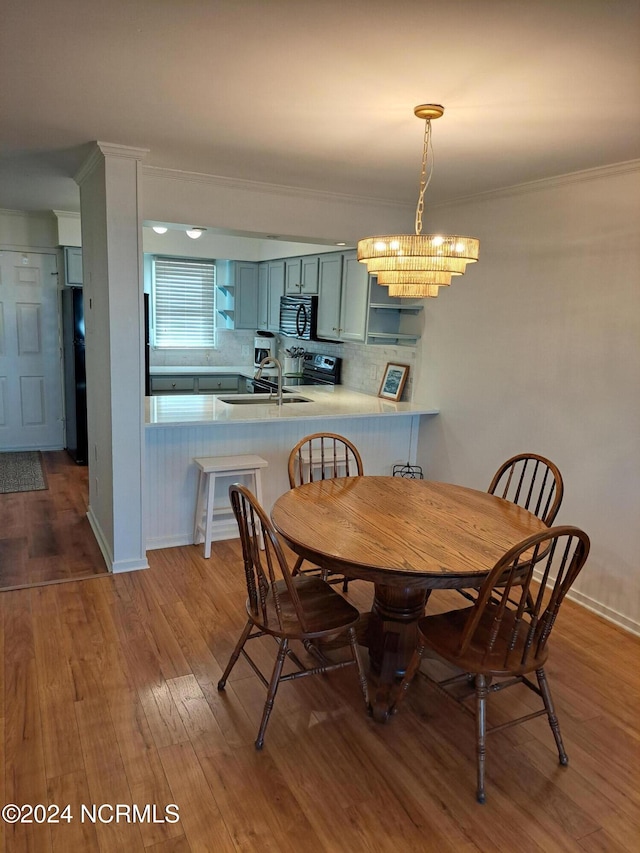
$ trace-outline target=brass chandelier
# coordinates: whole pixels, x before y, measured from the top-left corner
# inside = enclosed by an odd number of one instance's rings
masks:
[[[422,234],[422,218],[424,207],[424,196],[433,174],[433,153],[431,141],[431,121],[442,116],[444,109],[441,105],[425,104],[415,107],[414,114],[425,121],[421,175],[415,222],[415,235],[388,235],[365,238],[358,242],[357,259],[366,264],[369,273],[376,275],[379,285],[389,286],[389,296],[421,298],[426,297],[437,297],[439,287],[450,285],[452,276],[464,274],[467,263],[478,261],[479,241],[474,238],[455,235]]]

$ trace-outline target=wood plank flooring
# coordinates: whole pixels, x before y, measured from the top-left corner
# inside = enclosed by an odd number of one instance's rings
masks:
[[[48,486],[45,490],[4,494],[0,494],[0,590],[82,578],[108,572],[86,516],[88,501],[88,468],[76,465],[66,451],[43,452],[43,466]]]
[[[244,622],[244,588],[238,540],[216,543],[210,561],[201,557],[201,545],[149,552],[150,570],[5,592],[0,597],[0,729],[4,746],[4,772],[0,778],[2,803],[70,805],[71,822],[0,824],[1,853],[24,851],[151,851],[157,853],[200,851],[356,851],[463,851],[577,851],[638,852],[640,836],[639,641],[569,601],[562,607],[547,668],[571,764],[560,768],[548,724],[541,718],[491,737],[488,745],[486,806],[475,803],[474,739],[472,721],[418,678],[399,714],[383,727],[367,717],[352,669],[281,685],[262,753],[253,748],[266,691],[246,663],[239,662],[223,694],[215,686]],[[514,689],[496,697],[488,712],[498,719],[536,700]],[[359,580],[350,584],[349,597],[364,610],[370,605],[371,588]],[[101,820],[82,819],[81,805],[103,805]],[[275,645],[265,637],[259,652],[266,667],[272,663]],[[133,806],[155,806],[144,821],[126,819]],[[432,594],[429,609],[446,608],[448,592]],[[178,805],[179,821],[164,821],[167,805]],[[113,817],[116,804],[126,806],[118,820]]]

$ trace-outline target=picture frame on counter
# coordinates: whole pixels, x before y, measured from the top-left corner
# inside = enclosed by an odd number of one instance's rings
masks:
[[[406,364],[388,363],[387,362],[378,394],[378,397],[396,402],[400,400],[403,391],[407,380],[410,366]]]

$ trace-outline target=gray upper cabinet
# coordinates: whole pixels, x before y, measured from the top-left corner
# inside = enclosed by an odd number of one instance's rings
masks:
[[[235,262],[235,329],[256,329],[258,325],[259,297],[258,290],[258,264],[251,262]]]
[[[64,256],[65,284],[68,286],[82,286],[83,282],[82,255],[82,249],[78,247],[64,247]]]
[[[218,299],[218,311],[225,319],[227,328],[244,329],[256,329],[258,322],[259,299],[258,286],[258,264],[254,262],[240,261],[218,260],[216,264],[216,285],[220,291]]]
[[[268,320],[267,329],[278,333],[280,324],[280,298],[284,295],[285,279],[285,260],[278,260],[268,262]]]
[[[319,256],[304,256],[299,258],[291,258],[285,259],[285,293],[288,295],[305,294],[318,294]]]
[[[365,266],[357,261],[356,252],[352,251],[343,253],[320,256],[319,274],[318,335],[329,340],[352,341],[365,341],[366,329],[368,306],[368,274]]]
[[[301,258],[287,258],[285,261],[285,294],[290,295],[300,294],[302,288],[301,273]]]
[[[301,292],[305,294],[317,294],[319,285],[319,256],[306,256],[301,259]]]
[[[319,262],[319,289],[317,331],[319,337],[327,339],[340,340],[340,301],[342,285],[342,265],[343,259],[341,253],[322,255]]]
[[[258,320],[256,329],[267,330],[269,319],[269,292],[268,288],[269,278],[269,266],[267,262],[261,262],[258,266]]]
[[[340,319],[340,339],[346,341],[365,341],[368,309],[369,278],[366,266],[357,261],[356,252],[344,253],[343,260],[343,268]]]

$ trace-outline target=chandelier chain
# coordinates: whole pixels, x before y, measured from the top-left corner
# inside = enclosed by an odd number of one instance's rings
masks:
[[[433,166],[434,160],[433,149],[431,139],[431,119],[427,118],[425,124],[419,193],[416,211],[415,226],[416,235],[421,235],[423,224],[424,196],[433,175]]]

